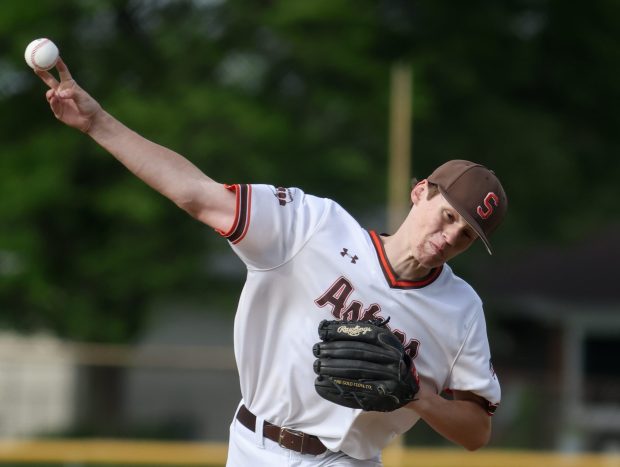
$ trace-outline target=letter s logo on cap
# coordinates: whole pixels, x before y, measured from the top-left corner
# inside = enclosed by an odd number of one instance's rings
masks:
[[[487,219],[489,217],[493,214],[494,208],[491,204],[491,200],[496,208],[499,204],[499,199],[497,195],[493,192],[489,192],[485,197],[483,203],[486,210],[485,210],[480,206],[478,206],[476,211],[479,216],[483,219]]]

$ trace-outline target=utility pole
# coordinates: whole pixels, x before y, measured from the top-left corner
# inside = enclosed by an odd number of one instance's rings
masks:
[[[392,65],[391,73],[390,92],[389,155],[388,180],[388,224],[389,232],[393,233],[402,222],[410,208],[411,155],[412,90],[412,71],[410,63],[398,62]]]

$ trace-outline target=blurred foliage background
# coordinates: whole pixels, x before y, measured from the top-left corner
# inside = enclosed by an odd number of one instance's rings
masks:
[[[150,298],[163,294],[200,294],[218,272],[206,267],[202,253],[218,247],[195,222],[130,176],[91,141],[55,122],[43,97],[46,87],[24,64],[23,49],[33,37],[50,37],[57,43],[75,78],[113,114],[142,134],[187,156],[209,175],[222,182],[254,182],[303,187],[306,191],[334,198],[356,214],[385,204],[389,69],[395,60],[411,62],[414,70],[413,176],[423,177],[446,159],[461,157],[483,162],[500,174],[510,198],[510,215],[497,239],[500,256],[537,242],[563,242],[584,236],[602,224],[618,220],[620,116],[614,103],[620,102],[620,3],[613,0],[596,0],[585,8],[577,2],[531,0],[452,2],[294,0],[284,1],[74,1],[4,2],[0,23],[0,88],[2,156],[0,160],[0,246],[2,321],[25,330],[44,325],[70,337],[101,341],[122,341],[138,332]]]
[[[307,192],[335,199],[374,228],[382,227],[387,188],[389,72],[395,62],[411,63],[414,72],[412,176],[423,178],[436,166],[452,157],[476,160],[497,171],[511,200],[508,220],[494,239],[497,254],[489,258],[480,246],[457,261],[458,271],[492,275],[502,265],[534,247],[569,245],[619,221],[620,177],[620,115],[616,108],[620,98],[620,1],[596,0],[586,3],[562,0],[441,1],[381,0],[200,0],[190,1],[142,0],[41,0],[34,2],[4,0],[0,22],[0,320],[6,328],[27,332],[45,329],[72,340],[109,343],[127,343],[141,334],[155,300],[182,298],[219,302],[233,314],[242,278],[220,273],[221,262],[235,261],[224,242],[132,176],[86,137],[56,122],[44,98],[45,86],[24,64],[23,49],[35,37],[54,39],[76,80],[112,114],[143,135],[180,152],[218,181],[300,186]]]

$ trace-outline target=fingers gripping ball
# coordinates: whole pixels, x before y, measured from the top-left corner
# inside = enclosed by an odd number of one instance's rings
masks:
[[[44,38],[36,39],[29,44],[28,45],[25,51],[25,61],[33,70],[49,70],[55,66],[59,56],[59,51],[56,45],[51,40]]]
[[[398,339],[386,326],[388,320],[384,321],[380,320],[362,321],[321,321],[318,330],[321,341],[312,346],[315,358],[314,371],[318,375],[315,381],[315,389],[319,395],[330,401],[343,406],[371,411],[389,412],[395,410],[412,401],[419,388],[419,383],[415,366]]]

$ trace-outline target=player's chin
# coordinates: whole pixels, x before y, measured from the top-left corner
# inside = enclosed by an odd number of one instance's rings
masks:
[[[435,268],[442,265],[446,262],[446,257],[443,251],[433,247],[429,247],[418,259],[420,263],[424,266],[428,268]]]
[[[445,263],[445,260],[442,255],[435,254],[431,255],[426,255],[418,259],[419,263],[426,268],[431,269],[437,268]]]

